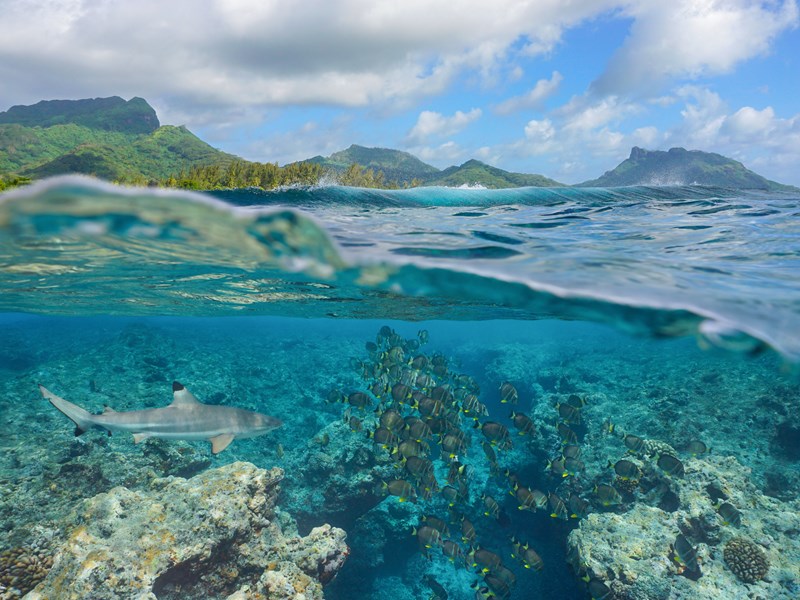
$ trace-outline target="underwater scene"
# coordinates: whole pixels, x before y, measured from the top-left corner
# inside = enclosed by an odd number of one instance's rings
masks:
[[[397,599],[792,600],[800,591],[800,196],[703,187],[485,190],[436,188],[384,191],[338,187],[224,191],[207,194],[121,187],[67,176],[0,194],[0,598],[298,599]]]

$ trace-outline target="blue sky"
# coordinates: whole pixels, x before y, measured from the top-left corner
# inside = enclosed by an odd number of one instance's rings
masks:
[[[543,174],[570,184],[598,176],[627,157],[633,145],[659,150],[676,146],[722,153],[775,180],[800,185],[800,11],[796,0],[373,0],[138,0],[0,0],[4,26],[0,42],[0,110],[45,99],[72,99],[115,95],[145,97],[156,109],[163,124],[183,124],[216,147],[252,160],[284,163],[320,154],[326,155],[354,144],[403,149],[440,168],[475,158],[512,171]]]

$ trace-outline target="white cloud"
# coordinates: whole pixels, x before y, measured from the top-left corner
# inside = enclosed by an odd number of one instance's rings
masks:
[[[642,107],[636,103],[624,100],[616,96],[609,96],[598,100],[588,95],[574,97],[564,106],[556,110],[554,114],[564,119],[564,129],[569,130],[593,130],[606,125],[620,122],[629,116],[642,111]]]
[[[798,8],[796,0],[677,0],[670,2],[655,2],[651,0],[638,0],[629,4],[627,12],[634,20],[628,39],[610,62],[605,72],[592,86],[599,94],[658,93],[661,86],[671,79],[693,79],[701,76],[728,73],[740,62],[767,53],[774,38],[783,31],[798,26]]]
[[[448,141],[436,147],[427,146],[417,147],[409,150],[416,156],[425,162],[441,168],[449,166],[453,164],[462,162],[468,158],[466,150],[453,141]]]
[[[542,142],[547,142],[553,139],[555,135],[555,129],[552,123],[549,119],[545,119],[541,120],[530,120],[526,125],[524,131],[526,139]]]
[[[554,94],[558,89],[563,77],[558,71],[554,71],[549,79],[540,79],[530,91],[523,95],[510,98],[499,104],[494,110],[500,114],[507,114],[526,109],[540,109],[543,105],[545,100]]]
[[[665,133],[666,142],[673,146],[681,146],[715,152],[735,158],[760,174],[780,182],[800,184],[796,167],[800,162],[800,113],[787,117],[778,117],[770,105],[760,109],[746,105],[732,112],[717,95],[708,90],[694,89],[690,101],[682,112],[684,119],[682,124]]]
[[[230,147],[229,151],[240,156],[263,162],[277,162],[282,165],[288,163],[307,159],[317,155],[326,156],[346,148],[354,142],[351,131],[352,123],[350,117],[338,117],[326,122],[307,121],[289,130],[276,133]],[[355,140],[368,144],[370,140]]]
[[[467,112],[457,111],[449,117],[433,111],[422,111],[416,123],[408,133],[407,139],[409,144],[425,144],[430,137],[446,137],[454,135],[479,118],[483,112],[479,109],[475,108]]]
[[[298,3],[274,0],[140,0],[132,3],[119,0],[0,0],[3,28],[0,45],[0,108],[52,98],[79,98],[114,95],[146,97],[165,121],[203,128],[219,141],[236,129],[253,129],[266,118],[277,119],[283,106],[368,107],[372,112],[345,124],[319,122],[316,129],[285,132],[249,146],[225,148],[253,159],[285,161],[341,149],[361,137],[353,131],[375,115],[413,106],[422,99],[442,93],[466,73],[468,85],[520,78],[530,57],[550,54],[560,43],[565,31],[596,17],[621,15],[633,20],[628,37],[589,92],[534,121],[520,120],[519,142],[480,150],[487,156],[522,154],[542,156],[542,147],[552,148],[553,162],[576,177],[585,169],[587,177],[596,175],[599,162],[607,169],[633,145],[676,145],[735,153],[788,171],[798,163],[798,116],[778,116],[770,106],[727,106],[717,94],[699,85],[683,85],[689,80],[732,71],[745,60],[768,53],[776,36],[798,24],[798,0],[520,0],[404,0],[308,0]],[[453,114],[421,113],[407,139],[433,160],[460,160],[469,154],[447,138],[481,117],[480,108]],[[556,70],[523,95],[498,104],[498,112],[540,108],[560,88],[561,74]],[[682,107],[679,125],[658,130],[647,122],[646,115],[674,104]],[[363,143],[388,144],[399,135],[391,132],[389,140],[359,140]],[[636,129],[626,125],[630,116],[637,116]]]
[[[497,150],[489,146],[483,146],[474,151],[471,155],[475,158],[491,165],[497,164],[501,159],[501,155],[497,151]]]
[[[551,152],[555,148],[556,136],[556,131],[552,123],[548,118],[541,120],[530,120],[524,128],[524,132],[528,154],[533,155],[541,155]]]
[[[554,179],[575,183],[596,177],[625,159],[633,146],[664,150],[676,146],[718,153],[735,158],[760,174],[778,181],[798,184],[797,167],[800,162],[800,113],[790,117],[779,117],[771,106],[760,108],[745,106],[732,110],[715,91],[699,86],[687,85],[672,91],[671,97],[684,104],[679,112],[681,120],[671,127],[662,130],[652,124],[626,129],[626,117],[634,114],[646,121],[647,114],[643,106],[610,98],[592,102],[589,96],[576,97],[544,119],[530,121],[524,126],[523,137],[515,142],[495,149],[506,161],[519,157],[528,157],[545,162],[537,168]]]
[[[357,106],[406,102],[443,91],[458,74],[468,71],[488,78],[500,67],[507,71],[509,57],[521,43],[529,53],[549,51],[565,30],[615,5],[619,0],[579,0],[564,6],[560,0],[500,0],[490,3],[479,0],[462,0],[454,5],[450,0],[309,0],[299,3],[258,0],[141,0],[133,2],[82,0],[52,0],[40,3],[18,0],[7,0],[2,4],[3,34],[0,38],[0,105],[30,102],[43,98],[72,98],[104,95],[141,96],[178,106],[285,105],[307,104]]]
[[[726,117],[720,129],[721,133],[736,141],[747,142],[754,140],[762,140],[770,137],[776,128],[777,122],[773,108],[769,106],[760,111],[752,107],[747,106],[740,109],[732,115]]]
[[[678,88],[676,95],[685,101],[684,108],[679,112],[683,118],[683,122],[671,131],[670,137],[680,140],[681,144],[694,149],[703,149],[711,147],[716,142],[719,130],[724,120],[727,108],[719,95],[715,92],[703,87],[689,85]]]
[[[632,145],[649,148],[660,147],[663,136],[657,128],[653,126],[646,126],[634,130],[631,135],[633,143]]]

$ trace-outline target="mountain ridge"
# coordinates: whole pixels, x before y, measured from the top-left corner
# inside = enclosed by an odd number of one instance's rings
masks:
[[[115,97],[78,100],[47,100],[28,106],[14,106],[0,114],[0,173],[11,179],[17,176],[36,178],[68,173],[82,173],[124,183],[145,184],[154,183],[197,165],[228,164],[239,158],[211,147],[182,126],[161,125],[155,111],[144,99],[137,97],[127,100]]]
[[[383,171],[385,178],[398,184],[409,183],[415,180],[424,181],[437,174],[439,170],[407,152],[386,148],[377,147],[371,148],[355,144],[351,144],[348,148],[334,153],[327,157],[317,156],[299,162],[308,162],[318,164],[337,173],[341,173],[347,170],[352,164],[357,164],[365,168]]]
[[[489,188],[508,188],[528,186],[550,187],[565,185],[542,175],[510,172],[474,159],[441,170],[404,151],[387,148],[371,148],[354,144],[327,157],[317,156],[280,167],[275,164],[247,161],[212,147],[182,126],[161,125],[155,111],[143,98],[134,97],[127,101],[117,96],[78,100],[44,100],[29,106],[17,105],[0,114],[0,179],[9,182],[67,173],[84,173],[123,183],[173,185],[194,187],[216,181],[217,186],[231,185],[243,169],[252,171],[276,169],[302,175],[304,183],[310,174],[318,173],[324,178],[330,174],[349,185],[368,185],[373,187],[446,186],[481,186]],[[700,185],[773,191],[799,191],[794,187],[769,180],[746,168],[740,162],[716,153],[676,148],[665,151],[633,147],[628,158],[598,178],[579,183],[578,187],[613,187],[637,185]],[[212,169],[205,178],[195,178],[189,173],[197,169]],[[269,177],[269,181],[286,181],[285,177]]]
[[[564,187],[564,184],[538,174],[527,174],[510,172],[487,164],[475,159],[471,159],[458,166],[451,166],[441,171],[438,177],[429,183],[429,185],[466,186],[481,185],[490,189],[498,189],[516,187]]]
[[[700,185],[754,190],[777,191],[788,191],[796,188],[769,180],[748,169],[740,162],[716,153],[674,147],[666,151],[658,150],[647,150],[634,146],[631,151],[630,156],[613,169],[604,173],[601,177],[580,183],[576,187],[618,187],[636,185]]]
[[[134,97],[127,101],[117,96],[112,97],[76,100],[43,100],[33,105],[15,105],[0,114],[0,124],[16,124],[25,126],[46,128],[51,126],[70,123],[91,128],[135,134],[140,133],[153,133],[160,125],[156,112],[143,98]]]

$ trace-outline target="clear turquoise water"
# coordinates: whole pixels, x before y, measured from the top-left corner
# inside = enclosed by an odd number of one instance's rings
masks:
[[[349,531],[352,557],[325,597],[428,598],[424,575],[435,574],[453,598],[472,598],[475,574],[452,568],[440,554],[424,560],[394,497],[368,509],[335,505],[303,511],[301,498],[320,483],[299,467],[320,451],[331,453],[358,442],[330,425],[341,421],[343,406],[324,402],[329,391],[365,388],[352,362],[368,360],[365,344],[386,324],[408,339],[426,328],[431,341],[425,352],[446,354],[458,371],[476,378],[491,419],[510,425],[508,405],[498,403],[497,387],[511,380],[520,392],[518,409],[532,415],[542,434],[520,443],[501,461],[532,486],[560,493],[565,482],[548,474],[546,464],[560,448],[552,404],[570,392],[588,395],[583,435],[587,467],[575,484],[585,497],[602,477],[614,443],[599,434],[605,422],[679,448],[696,438],[753,470],[753,481],[770,496],[795,499],[800,485],[795,441],[800,393],[795,365],[800,353],[800,197],[699,188],[465,190],[425,189],[391,192],[328,188],[274,192],[235,191],[206,196],[118,188],[69,178],[4,195],[0,203],[0,406],[6,422],[2,476],[24,490],[58,478],[58,457],[71,442],[73,428],[38,397],[34,383],[41,382],[95,411],[110,401],[122,411],[166,403],[173,378],[190,385],[198,397],[259,410],[284,418],[286,426],[264,438],[239,441],[198,469],[238,460],[287,468],[283,503],[304,530],[322,518]],[[586,586],[566,564],[565,536],[580,523],[516,510],[506,484],[489,475],[477,437],[468,456],[475,469],[472,502],[462,508],[475,520],[479,541],[498,551],[519,579],[511,597],[586,598]],[[535,541],[546,566],[540,574],[520,569],[509,556],[511,535]],[[44,504],[24,518],[7,507],[0,515],[6,532],[58,517],[65,503]],[[91,451],[132,457],[132,468],[145,468],[151,458],[122,435],[113,437]],[[483,490],[501,499],[511,518],[501,524],[482,516],[477,497]],[[123,474],[110,471],[96,487],[73,491],[72,500],[123,482]],[[446,506],[437,498],[419,502],[414,510],[446,516]],[[318,442],[322,431],[333,432],[329,447]],[[208,459],[205,444],[186,444]],[[40,449],[29,457],[18,450],[24,445]]]

